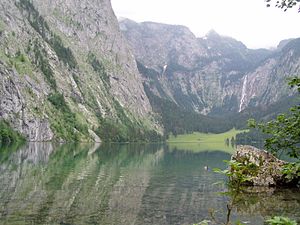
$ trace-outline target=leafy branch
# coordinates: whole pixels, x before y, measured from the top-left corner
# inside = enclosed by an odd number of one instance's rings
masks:
[[[300,0],[280,0],[282,1],[277,0],[275,4],[275,7],[282,9],[285,11],[286,11],[290,8],[292,8],[297,5],[300,1]],[[271,5],[272,0],[265,0],[267,3],[267,7],[270,7]]]

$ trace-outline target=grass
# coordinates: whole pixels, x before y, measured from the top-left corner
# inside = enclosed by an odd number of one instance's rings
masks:
[[[189,134],[178,135],[175,137],[174,135],[170,135],[169,139],[166,141],[171,142],[198,142],[196,143],[203,142],[209,142],[213,143],[216,142],[220,142],[224,143],[227,138],[230,139],[233,137],[235,138],[238,133],[242,133],[246,131],[244,130],[237,130],[234,128],[224,133],[217,134],[207,133],[193,132],[195,133]]]
[[[177,148],[176,149],[186,150],[195,152],[208,151],[213,151],[218,150],[223,151],[229,153],[233,153],[234,149],[234,145],[228,144],[226,144],[226,139],[232,140],[232,136],[235,140],[237,134],[240,133],[245,132],[245,130],[240,130],[232,129],[224,133],[217,134],[207,133],[203,133],[195,132],[191,134],[186,134],[174,136],[172,134],[167,141],[168,144],[171,149]]]
[[[20,75],[31,75],[31,77],[33,73],[32,66],[29,60],[25,54],[18,51],[16,54],[16,56],[12,58],[10,58],[10,62],[11,66],[14,66],[17,71]]]

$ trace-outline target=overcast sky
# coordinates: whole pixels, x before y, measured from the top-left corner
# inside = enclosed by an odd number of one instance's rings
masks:
[[[296,7],[284,12],[281,10],[273,7],[267,8],[264,0],[111,0],[113,8],[117,17],[125,17],[139,22],[150,21],[171,24],[186,25],[196,36],[201,37],[205,35],[209,30],[213,29],[220,34],[232,37],[243,42],[250,48],[258,48],[263,47],[267,48],[276,46],[280,40],[295,37],[300,37],[300,31],[299,27],[300,15]]]

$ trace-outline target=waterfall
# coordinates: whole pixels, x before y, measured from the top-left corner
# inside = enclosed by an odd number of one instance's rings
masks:
[[[245,101],[247,87],[247,83],[248,77],[247,74],[244,78],[242,90],[242,94],[240,102],[239,111],[240,112],[242,111],[242,107]]]
[[[165,73],[168,65],[166,65],[168,64],[164,65],[162,75],[162,77]]]

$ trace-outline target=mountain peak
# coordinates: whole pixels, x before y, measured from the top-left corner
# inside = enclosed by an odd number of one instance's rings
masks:
[[[289,43],[293,40],[294,40],[294,38],[291,38],[287,39],[281,40],[277,46],[277,50],[281,50]]]
[[[220,33],[219,35],[214,29],[210,29],[212,30],[209,30],[205,36],[206,37],[212,38],[215,37],[220,37]]]

